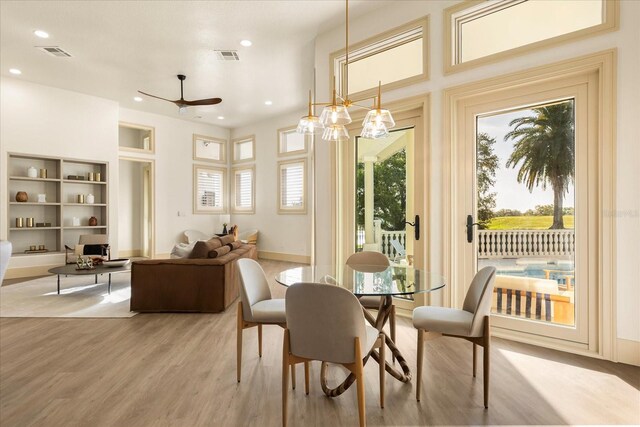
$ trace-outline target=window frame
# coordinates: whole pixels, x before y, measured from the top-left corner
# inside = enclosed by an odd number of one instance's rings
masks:
[[[310,143],[310,135],[304,135],[304,148],[300,150],[288,151],[282,151],[282,147],[283,139],[282,141],[283,134],[290,133],[295,133],[297,129],[297,125],[295,125],[282,128],[277,130],[278,157],[284,157],[302,155],[307,154],[309,149]]]
[[[193,167],[193,189],[192,193],[193,205],[193,214],[224,214],[228,213],[227,191],[227,168],[211,166],[210,165],[194,164]],[[199,170],[206,170],[220,173],[222,176],[222,184],[221,182],[222,195],[221,199],[222,205],[220,208],[208,209],[204,209],[197,203],[198,195],[198,174]]]
[[[226,165],[227,161],[226,156],[227,149],[227,145],[228,141],[225,139],[208,136],[194,133],[192,138],[193,144],[193,160],[196,161]],[[219,144],[221,147],[221,159],[214,159],[203,157],[197,156],[197,140],[208,141]]]
[[[384,42],[400,35],[418,27],[422,27],[423,53],[423,70],[422,74],[413,76],[393,82],[387,83],[383,83],[381,87],[382,91],[390,90],[408,86],[421,82],[430,80],[430,54],[431,50],[430,33],[430,14],[389,30],[370,37],[360,42],[349,45],[350,62],[353,58],[358,59],[366,58],[407,43],[416,39],[406,41],[389,45],[384,45]],[[336,78],[336,88],[339,94],[344,93],[344,73],[341,71],[344,66],[345,48],[332,52],[329,56],[329,82]],[[357,99],[369,98],[377,95],[378,86],[358,92],[348,94],[350,98]],[[382,44],[373,50],[365,54],[358,58],[359,52],[377,44]],[[328,96],[332,96],[331,92]]]
[[[155,127],[127,122],[123,121],[118,121],[118,130],[121,127],[132,129],[139,130],[149,131],[149,149],[129,147],[120,146],[118,141],[118,147],[119,151],[123,151],[127,152],[143,154],[155,154]]]
[[[465,62],[458,63],[459,49],[458,27],[467,17],[478,15],[483,16],[478,9],[479,6],[486,3],[488,9],[486,14],[495,12],[505,7],[503,4],[490,3],[486,0],[468,0],[452,6],[444,10],[443,17],[444,42],[443,53],[444,76],[454,73],[501,61],[516,56],[570,42],[594,36],[619,29],[619,21],[620,5],[618,0],[603,0],[604,14],[603,22],[597,25],[510,49]],[[502,0],[506,2],[520,2],[528,0]],[[469,8],[469,13],[462,13]]]
[[[249,135],[244,137],[236,138],[232,139],[232,155],[231,160],[232,164],[239,164],[241,163],[252,162],[256,160],[256,154],[255,147],[256,149],[255,140],[255,135]],[[252,157],[246,159],[236,160],[237,146],[238,144],[248,142],[246,141],[251,141],[252,147]]]
[[[255,214],[255,197],[256,191],[255,187],[256,181],[256,169],[255,165],[239,167],[232,168],[231,174],[233,183],[231,185],[232,189],[231,194],[231,213],[238,214]],[[236,196],[238,191],[237,186],[236,176],[239,172],[251,171],[251,207],[247,208],[237,206],[236,201],[237,203]]]
[[[308,193],[307,188],[308,180],[307,175],[308,171],[307,166],[307,158],[295,158],[297,159],[281,160],[277,162],[277,179],[278,185],[277,192],[278,214],[307,214],[307,199]],[[302,187],[303,194],[302,198],[303,202],[301,207],[284,207],[282,204],[282,170],[286,165],[302,163],[303,169],[302,178],[303,182]]]

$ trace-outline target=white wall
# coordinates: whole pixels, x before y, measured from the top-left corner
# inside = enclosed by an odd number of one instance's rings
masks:
[[[354,43],[430,13],[431,63],[431,77],[429,81],[385,93],[384,99],[391,101],[430,92],[432,97],[432,107],[430,136],[432,143],[432,161],[430,165],[431,204],[434,208],[428,215],[432,233],[430,254],[432,266],[440,266],[442,261],[439,251],[442,238],[442,221],[440,209],[443,191],[442,180],[442,89],[566,59],[611,48],[618,48],[617,151],[617,248],[617,337],[640,342],[640,312],[637,308],[640,301],[640,262],[640,170],[637,166],[640,162],[640,133],[637,123],[640,113],[640,91],[637,73],[640,68],[640,30],[637,23],[640,18],[640,1],[621,1],[621,25],[619,31],[527,54],[475,69],[444,77],[442,59],[443,10],[458,1],[397,1],[391,6],[378,9],[365,16],[350,21],[351,42]],[[316,41],[317,92],[319,100],[329,99],[329,53],[344,47],[344,27],[340,26],[319,36]],[[329,186],[317,186],[317,230],[331,230],[331,192]],[[316,182],[330,182],[330,152],[328,144],[318,144],[316,152],[317,166]],[[316,249],[318,264],[331,263],[332,239],[331,233],[318,233]]]
[[[119,187],[118,192],[119,196],[118,203],[118,244],[120,252],[142,251],[143,247],[142,237],[143,233],[142,226],[142,205],[144,201],[142,196],[143,192],[143,168],[146,163],[124,160],[119,160]]]
[[[232,214],[231,223],[238,225],[240,231],[254,228],[259,229],[258,250],[265,251],[306,256],[311,256],[311,207],[307,206],[307,215],[278,214],[277,190],[277,161],[284,160],[294,157],[278,157],[278,139],[277,130],[297,124],[300,117],[304,115],[306,111],[300,111],[232,130],[232,139],[255,134],[256,156],[256,207],[255,214]],[[310,195],[310,174],[308,173],[307,185],[308,203],[312,202]],[[310,157],[308,153],[308,167],[310,171]]]
[[[205,214],[194,214],[192,201],[193,169],[192,137],[194,133],[229,140],[229,130],[216,126],[188,121],[130,109],[120,108],[119,121],[147,126],[155,127],[155,154],[138,156],[155,160],[155,224],[156,236],[155,247],[156,255],[165,255],[169,253],[176,242],[181,241],[183,231],[193,229],[212,234],[222,229],[219,215]],[[132,156],[127,152],[122,152],[126,156]]]
[[[110,188],[117,188],[117,138],[118,104],[112,101],[54,88],[26,82],[19,79],[3,77],[0,81],[0,222],[0,239],[7,239],[8,204],[7,185],[7,153],[10,152],[104,161],[108,161],[110,166],[109,181]],[[64,263],[64,256],[56,254],[25,257],[12,257],[9,264],[10,268]],[[117,218],[117,192],[111,191],[109,199],[109,218]],[[111,236],[117,235],[117,221],[112,219],[110,231]]]

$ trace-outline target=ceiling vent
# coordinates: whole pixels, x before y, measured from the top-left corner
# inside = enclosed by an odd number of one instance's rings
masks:
[[[215,50],[216,55],[218,60],[231,61],[239,61],[239,57],[236,50]]]
[[[61,48],[57,46],[36,46],[36,48],[44,52],[53,56],[60,57],[72,57],[72,55]]]

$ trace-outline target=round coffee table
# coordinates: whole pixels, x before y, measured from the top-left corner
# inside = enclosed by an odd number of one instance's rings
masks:
[[[108,274],[108,292],[110,295],[111,289],[111,274],[130,271],[131,266],[130,262],[124,266],[120,267],[115,267],[97,266],[93,269],[83,270],[77,268],[76,264],[69,264],[62,266],[49,269],[48,272],[57,275],[57,293],[60,294],[60,276],[63,275],[67,276],[70,275],[95,275],[95,282],[97,285],[97,276],[103,274]]]

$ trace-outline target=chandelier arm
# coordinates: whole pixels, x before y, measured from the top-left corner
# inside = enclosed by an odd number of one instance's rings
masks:
[[[313,103],[310,105],[317,106],[328,105],[332,105],[332,103]]]
[[[346,53],[345,60],[345,80],[344,84],[346,97],[348,100],[349,90],[348,92],[349,68],[348,70],[349,64],[349,1],[345,0],[346,2],[346,20],[345,27],[346,25],[345,38],[345,49]]]

